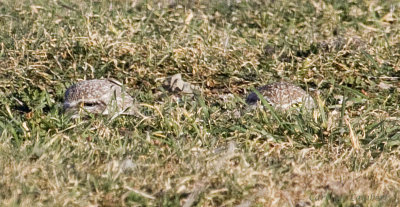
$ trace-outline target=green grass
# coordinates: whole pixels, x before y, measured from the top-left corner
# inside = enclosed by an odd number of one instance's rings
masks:
[[[399,151],[400,139],[400,4],[396,1],[296,1],[178,1],[93,1],[4,0],[0,4],[0,206],[186,206],[396,206],[400,197]],[[112,77],[124,83],[129,93],[141,103],[140,111],[147,117],[121,116],[111,121],[111,117],[95,115],[75,120],[62,113],[63,96],[67,87],[80,80]],[[254,87],[280,80],[292,82],[306,89],[311,88],[319,90],[314,96],[319,106],[315,113],[284,113],[259,109],[247,111],[244,99]],[[203,94],[193,97],[181,97],[181,102],[162,88],[162,79],[180,72],[184,79],[203,88]]]

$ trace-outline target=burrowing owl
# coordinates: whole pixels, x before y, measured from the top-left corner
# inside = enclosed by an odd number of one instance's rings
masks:
[[[136,113],[136,109],[134,105],[134,99],[121,88],[121,83],[115,80],[111,79],[95,79],[93,80],[89,80],[81,81],[72,86],[68,88],[65,94],[64,107],[65,111],[69,113],[74,113],[73,117],[77,117],[80,109],[86,112],[101,114],[105,115],[110,114],[124,114],[133,115]]]
[[[287,110],[291,108],[296,107],[296,105],[301,105],[306,109],[311,109],[315,107],[315,103],[312,97],[305,91],[301,88],[293,84],[285,82],[276,82],[257,88],[259,92],[270,105],[277,109],[282,110]],[[260,100],[256,93],[252,92],[247,98],[246,101],[248,104],[253,105],[257,103]]]

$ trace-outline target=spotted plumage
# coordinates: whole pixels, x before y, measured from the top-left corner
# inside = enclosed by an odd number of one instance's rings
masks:
[[[315,103],[312,97],[305,91],[301,88],[293,84],[285,82],[276,82],[257,88],[257,90],[271,106],[272,105],[275,109],[286,110],[303,104],[305,109],[311,109],[315,107]],[[256,104],[260,100],[256,93],[253,92],[247,96],[246,102],[251,105]]]
[[[127,114],[131,115],[135,114],[134,99],[130,95],[125,92],[121,86],[122,84],[115,80],[111,79],[96,79],[90,80],[81,81],[75,84],[68,88],[65,94],[65,99],[63,105],[66,112],[72,112],[74,115],[74,117],[78,116],[80,110],[87,112],[101,114],[105,115],[110,114]]]

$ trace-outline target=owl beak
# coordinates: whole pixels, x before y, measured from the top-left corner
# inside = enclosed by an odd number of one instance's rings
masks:
[[[79,112],[75,109],[77,108],[74,108],[67,106],[64,105],[64,114],[71,115],[71,118],[74,119],[78,118],[79,116]]]
[[[66,111],[70,108],[71,108],[71,104],[67,103],[64,103],[63,106],[63,110]]]

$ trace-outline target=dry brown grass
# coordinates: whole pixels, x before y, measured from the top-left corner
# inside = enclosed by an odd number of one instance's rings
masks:
[[[22,1],[0,1],[0,202],[2,206],[284,206],[395,206],[399,201],[400,178],[399,174],[400,98],[399,4],[395,1],[301,1],[294,3],[282,1],[123,1]],[[128,92],[138,100],[143,117],[122,116],[112,120],[108,117],[94,116],[73,120],[63,114],[61,104],[66,88],[80,79],[115,77],[129,87]],[[250,88],[279,80],[290,81],[306,89],[314,89],[319,108],[312,114],[273,112],[259,109],[247,110],[244,99]],[[174,95],[162,88],[164,78],[181,72],[184,80],[201,87],[203,94],[193,97]]]

